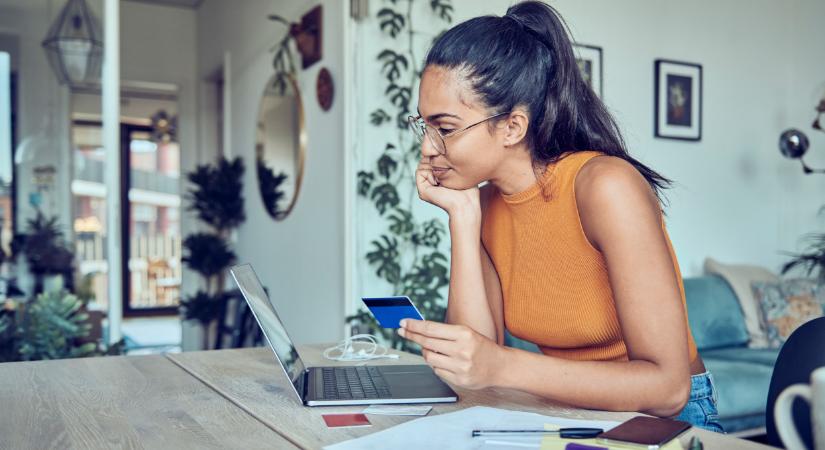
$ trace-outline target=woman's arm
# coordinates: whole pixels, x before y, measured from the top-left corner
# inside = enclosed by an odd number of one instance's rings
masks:
[[[480,190],[480,207],[477,215],[450,215],[451,253],[451,269],[449,295],[446,317],[446,323],[465,325],[499,344],[503,344],[503,317],[500,282],[494,267],[486,251],[481,243],[480,233],[483,208],[492,185],[487,185]]]
[[[449,216],[449,223],[451,242],[451,263],[450,280],[446,318],[447,323],[467,326],[494,341],[503,341],[500,285],[494,269],[490,272],[492,264],[484,265],[481,259],[487,255],[481,244],[480,233],[482,218],[482,205],[491,186],[484,188],[484,196],[476,186],[466,190],[454,190],[440,186],[432,173],[430,165],[423,157],[416,171],[416,184],[421,199],[442,208]],[[491,310],[491,302],[498,302],[498,310]]]
[[[679,413],[688,399],[690,386],[686,320],[675,271],[662,228],[658,201],[644,178],[629,164],[619,158],[597,157],[585,164],[575,182],[577,203],[583,229],[589,242],[604,255],[622,334],[628,350],[629,362],[577,362],[517,351],[507,352],[507,367],[519,367],[518,371],[503,371],[498,384],[523,390],[583,407],[613,410],[642,411],[661,416],[671,416]]]
[[[500,346],[467,328],[429,322],[405,321],[403,331],[404,336],[422,345],[424,357],[445,380],[460,386],[474,388],[493,386],[511,387],[580,407],[610,410],[641,411],[660,416],[671,416],[679,413],[688,399],[690,385],[686,320],[675,271],[661,226],[659,205],[645,179],[629,164],[617,158],[597,157],[585,164],[576,180],[576,198],[585,235],[594,247],[603,253],[629,358],[627,362],[572,361]]]

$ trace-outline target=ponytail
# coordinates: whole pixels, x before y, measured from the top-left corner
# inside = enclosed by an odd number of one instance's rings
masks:
[[[671,181],[630,156],[618,126],[604,104],[583,79],[576,60],[566,25],[558,13],[547,4],[537,1],[525,1],[511,6],[503,17],[489,15],[474,18],[457,25],[439,37],[428,53],[425,66],[433,65],[458,70],[470,83],[474,91],[491,113],[503,113],[513,110],[517,106],[526,107],[530,120],[526,140],[534,162],[540,164],[554,163],[565,152],[595,150],[626,160],[641,172],[661,201],[661,192],[671,185]]]

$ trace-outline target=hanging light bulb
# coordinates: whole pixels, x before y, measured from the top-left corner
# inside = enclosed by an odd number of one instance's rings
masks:
[[[45,50],[51,66],[61,84],[66,84],[73,86],[98,80],[100,75],[103,48],[99,23],[87,6],[85,0],[68,0],[55,22],[51,26],[42,44]]]

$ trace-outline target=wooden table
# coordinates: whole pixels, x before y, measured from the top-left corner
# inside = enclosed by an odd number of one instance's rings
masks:
[[[322,419],[321,414],[359,411],[364,407],[302,407],[270,350],[266,348],[169,354],[170,359],[278,432],[295,445],[304,448],[317,448],[368,434],[411,420],[416,417],[370,415],[372,426],[364,428],[327,429]],[[576,419],[623,421],[639,414],[584,410],[573,408],[518,391],[503,389],[489,389],[478,391],[456,389],[461,400],[457,403],[434,405],[430,415],[446,413],[478,405],[533,412]],[[722,449],[728,450],[770,448],[759,444],[695,428],[681,437],[684,444],[694,435],[699,435],[707,450]],[[321,356],[324,346],[299,346],[299,352],[308,366],[348,365],[325,360]],[[424,364],[422,357],[405,353],[399,360],[377,360],[371,364]]]
[[[290,442],[205,385],[163,356],[108,357],[0,364],[0,449],[92,449],[139,448],[167,449],[190,448],[296,448]]]
[[[320,414],[358,411],[364,407],[303,407],[267,347],[148,356],[114,357],[38,362],[0,364],[0,448],[317,448],[368,434],[416,418],[395,416],[369,416],[373,426],[367,428],[327,429]],[[460,397],[459,403],[434,405],[431,416],[479,405],[534,412],[563,417],[622,421],[637,414],[581,410],[554,403],[522,392],[502,389],[475,391],[456,389]],[[758,444],[693,428],[682,440],[686,442],[694,434],[700,436],[707,449],[750,449],[769,448]],[[308,365],[339,365],[320,357],[322,346],[303,346],[298,349]],[[379,364],[415,364],[424,362],[419,356],[405,354],[398,360],[382,360]]]

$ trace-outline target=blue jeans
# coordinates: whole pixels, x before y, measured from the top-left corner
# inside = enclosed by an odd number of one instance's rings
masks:
[[[718,423],[717,394],[712,375],[709,371],[704,373],[691,376],[691,390],[689,400],[685,407],[677,419],[690,423],[694,426],[715,432],[724,433],[722,426]]]

